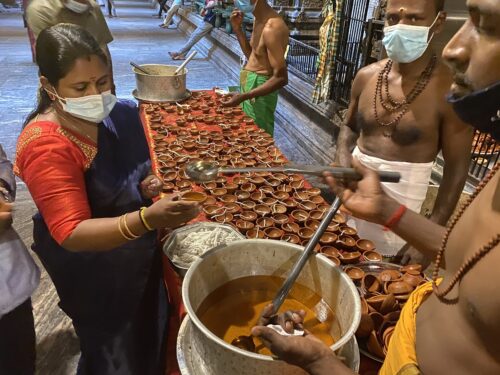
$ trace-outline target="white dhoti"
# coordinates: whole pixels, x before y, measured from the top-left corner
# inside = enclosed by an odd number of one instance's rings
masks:
[[[401,179],[399,183],[382,183],[382,187],[386,194],[413,211],[420,213],[422,205],[426,197],[433,166],[434,162],[426,163],[416,163],[389,161],[364,154],[357,146],[353,152],[353,156],[361,162],[364,166],[377,171],[392,171],[401,173]],[[374,242],[378,251],[385,256],[394,256],[405,245],[405,241],[390,231],[384,231],[382,226],[355,218],[352,219],[360,237],[368,239]]]

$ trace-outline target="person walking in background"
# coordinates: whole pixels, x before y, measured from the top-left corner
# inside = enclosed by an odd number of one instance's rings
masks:
[[[217,2],[212,0],[207,0],[206,5],[201,12],[201,14],[204,18],[203,19],[203,23],[196,28],[191,35],[189,39],[181,49],[177,52],[168,52],[173,60],[184,60],[186,57],[186,55],[195,44],[199,41],[206,35],[208,35],[213,28],[215,24],[215,20],[216,16],[213,10]]]
[[[108,15],[109,18],[116,17],[117,17],[116,7],[114,3],[114,0],[106,0],[105,3]]]
[[[158,25],[162,28],[167,28],[170,26],[173,16],[176,15],[182,4],[183,0],[173,0],[171,7],[167,13],[165,18],[162,24]]]
[[[39,284],[40,273],[26,247],[12,226],[12,216],[13,204],[16,194],[16,185],[12,166],[0,144],[0,374],[19,375],[31,375],[35,373],[36,343],[31,301],[30,297]]]
[[[168,9],[166,4],[168,0],[159,0],[159,11],[157,17],[160,18],[162,17],[163,11],[167,11],[167,9]],[[154,14],[153,16],[155,16]]]

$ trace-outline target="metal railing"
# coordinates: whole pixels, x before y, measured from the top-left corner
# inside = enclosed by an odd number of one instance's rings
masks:
[[[319,49],[316,48],[305,43],[292,38],[289,39],[289,48],[286,60],[289,69],[295,74],[308,82],[314,83],[317,75],[317,62],[319,53]]]
[[[471,163],[469,171],[469,175],[477,182],[481,181],[495,164],[499,162],[500,148],[500,143],[497,142],[488,134],[481,133],[476,130],[472,146],[471,159]]]

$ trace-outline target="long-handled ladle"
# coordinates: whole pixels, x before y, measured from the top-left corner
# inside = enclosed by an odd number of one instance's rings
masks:
[[[216,162],[198,161],[188,163],[185,170],[188,177],[197,182],[207,182],[216,179],[218,174],[227,174],[251,172],[269,172],[291,174],[321,175],[324,171],[332,174],[334,178],[345,180],[361,180],[362,176],[352,168],[333,167],[325,166],[291,165],[279,167],[259,168],[261,167],[237,168],[220,168]],[[378,173],[379,177],[382,182],[390,182],[395,183],[399,182],[401,176],[399,172],[379,171]]]

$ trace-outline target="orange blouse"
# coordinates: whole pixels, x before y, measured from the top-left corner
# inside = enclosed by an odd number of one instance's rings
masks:
[[[60,244],[68,237],[80,222],[91,218],[91,212],[88,202],[84,174],[89,168],[97,152],[97,146],[90,141],[54,123],[46,121],[33,122],[24,128],[18,139],[14,171],[26,184],[53,238]]]

